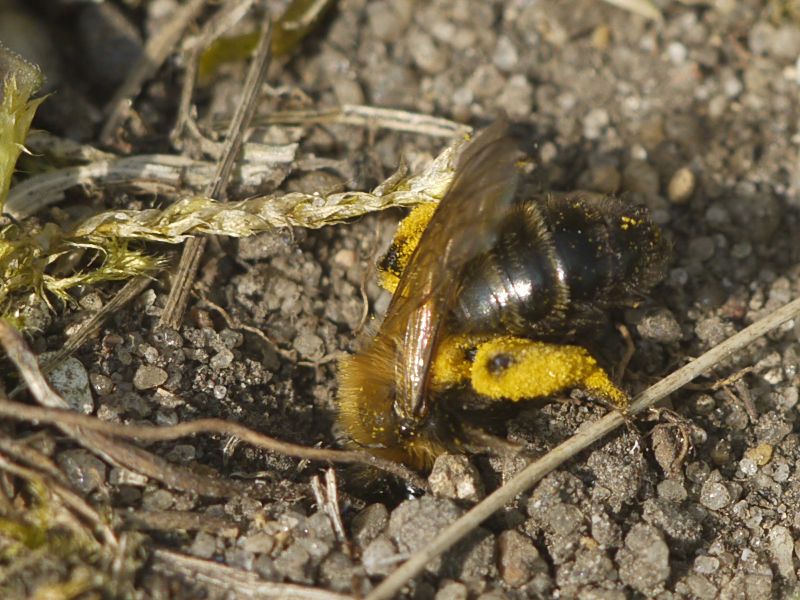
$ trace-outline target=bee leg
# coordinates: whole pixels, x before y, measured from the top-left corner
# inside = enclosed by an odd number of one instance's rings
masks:
[[[518,401],[551,396],[572,389],[581,389],[592,395],[608,401],[617,408],[623,409],[628,406],[628,395],[616,386],[587,350],[579,346],[552,344],[510,336],[500,336],[478,345],[470,375],[470,382],[477,393],[489,399]]]
[[[598,395],[604,400],[609,401],[616,409],[626,410],[629,404],[629,398],[627,394],[619,388],[611,381],[606,373],[598,366],[595,370],[586,377],[581,387],[591,394]]]
[[[616,327],[622,338],[625,345],[625,353],[617,366],[613,374],[613,379],[616,383],[622,381],[626,370],[635,352],[636,348],[629,330],[627,326],[621,323],[616,325]]]
[[[507,439],[491,434],[477,426],[467,425],[462,425],[463,440],[463,446],[469,453],[484,453],[503,458],[509,458],[525,454],[525,448],[523,444],[508,441]]]

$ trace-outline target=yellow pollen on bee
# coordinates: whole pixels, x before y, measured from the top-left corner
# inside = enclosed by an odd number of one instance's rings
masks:
[[[628,216],[622,216],[620,219],[620,227],[623,231],[627,231],[630,228],[640,226],[642,225],[642,221]]]
[[[396,290],[400,277],[419,242],[420,238],[439,203],[429,202],[417,205],[399,224],[389,251],[394,253],[395,259],[394,264],[388,269],[381,269],[379,273],[379,285],[388,291],[392,293]]]
[[[545,397],[574,388],[582,389],[609,401],[620,407],[628,406],[628,396],[614,384],[586,349],[578,346],[551,344],[510,336],[499,336],[478,346],[471,369],[470,379],[472,386],[478,394],[494,399],[505,399],[516,401]]]
[[[491,339],[492,335],[475,335],[463,334],[446,337],[439,345],[433,365],[431,382],[434,389],[441,389],[458,386],[467,382],[471,378],[472,364],[470,352],[475,350],[477,346]]]

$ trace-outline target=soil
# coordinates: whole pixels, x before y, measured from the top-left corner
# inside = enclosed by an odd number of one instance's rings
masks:
[[[617,191],[648,207],[674,251],[666,278],[640,306],[611,316],[627,327],[637,349],[621,383],[632,395],[800,294],[800,10],[792,1],[657,2],[665,21],[656,23],[599,1],[341,0],[291,57],[273,60],[261,113],[362,103],[445,117],[480,128],[505,112],[537,167],[525,189]],[[800,320],[762,338],[541,481],[405,587],[403,598],[737,598],[788,598],[797,587],[800,562],[800,414]],[[389,300],[374,279],[374,258],[386,246],[402,213],[394,210],[316,231],[279,231],[241,240],[219,239],[208,245],[193,299],[180,330],[154,331],[171,283],[164,275],[74,355],[88,375],[90,412],[109,422],[162,425],[216,416],[304,446],[341,447],[346,440],[336,424],[336,354],[354,349],[366,300],[370,316],[379,319]],[[5,579],[6,597],[23,597],[88,567],[100,574],[96,586],[110,597],[229,597],[234,586],[185,575],[169,556],[186,555],[253,574],[253,581],[286,582],[354,596],[365,595],[402,560],[525,464],[524,457],[447,456],[431,477],[432,494],[416,496],[403,489],[371,490],[355,470],[337,467],[343,540],[317,502],[310,481],[328,466],[253,448],[222,436],[202,435],[146,445],[147,450],[196,473],[213,473],[246,484],[222,499],[181,491],[109,464],[47,427],[8,425],[16,438],[35,434],[70,483],[130,542],[122,567],[93,557],[53,556]],[[0,8],[22,15],[45,50],[53,94],[42,107],[36,126],[82,142],[96,144],[101,110],[146,41],[178,4],[173,0],[90,3],[42,1],[24,7],[1,1]],[[440,152],[447,139],[337,124],[269,128],[301,143],[297,156],[335,158],[325,170],[294,168],[278,190],[370,189],[391,174],[404,156],[415,167]],[[176,53],[143,88],[115,148],[126,153],[177,152],[167,134],[174,122],[184,63]],[[576,395],[572,400],[523,407],[505,427],[509,440],[540,456],[607,410]],[[45,330],[29,339],[36,353],[58,350],[75,326],[115,295],[118,285],[79,293],[75,306],[60,307]],[[213,84],[196,92],[199,122],[206,132],[232,112],[247,65],[226,64]],[[161,199],[108,188],[91,192],[94,209],[160,205]],[[625,344],[613,331],[599,353],[611,368],[620,362]],[[8,390],[15,384],[9,367],[3,376]],[[259,20],[251,15],[240,28],[250,30]],[[86,206],[86,193],[69,200]],[[276,15],[282,3],[267,2]]]

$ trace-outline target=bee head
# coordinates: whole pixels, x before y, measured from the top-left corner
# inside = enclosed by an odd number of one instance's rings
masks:
[[[372,454],[422,470],[429,468],[437,455],[446,451],[433,433],[427,420],[399,416],[395,407],[394,350],[378,336],[364,351],[342,359],[339,363],[339,386],[338,397],[339,419],[354,445],[369,450]]]

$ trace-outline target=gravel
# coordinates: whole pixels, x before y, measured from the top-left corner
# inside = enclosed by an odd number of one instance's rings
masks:
[[[674,251],[666,280],[647,297],[631,299],[632,308],[607,315],[629,327],[635,350],[620,384],[634,394],[800,293],[800,161],[798,155],[800,20],[783,2],[670,3],[659,25],[597,0],[516,2],[342,0],[290,59],[275,59],[260,114],[359,103],[431,114],[482,127],[504,111],[531,159],[523,193],[581,188],[624,196],[648,206]],[[800,365],[800,324],[793,322],[748,346],[667,399],[662,412],[634,421],[550,474],[406,587],[400,598],[749,598],[786,598],[797,587],[796,550],[800,433],[797,414]],[[220,239],[209,247],[184,322],[178,329],[156,330],[169,279],[160,277],[140,302],[120,311],[68,361],[78,376],[72,391],[52,381],[76,409],[115,423],[172,424],[213,417],[241,423],[270,436],[308,446],[336,447],[346,442],[335,424],[336,354],[356,348],[360,331],[371,331],[390,299],[374,282],[373,259],[387,245],[400,210],[317,231],[282,230],[236,241]],[[215,591],[155,567],[157,546],[234,567],[266,581],[289,582],[360,596],[533,456],[541,456],[606,410],[577,394],[570,401],[516,405],[491,430],[523,448],[516,456],[444,456],[429,477],[432,494],[414,499],[371,473],[337,467],[340,516],[348,539],[339,539],[308,485],[321,466],[208,434],[145,446],[181,468],[247,483],[252,494],[211,500],[106,462],[61,436],[43,452],[65,473],[67,482],[114,524],[119,514],[147,510],[183,511],[236,521],[237,538],[206,531],[137,532],[137,561],[107,560],[140,584],[139,597],[177,597],[214,596]],[[94,145],[106,102],[174,2],[88,4],[57,0],[25,3],[23,20],[38,19],[27,31],[52,31],[64,55],[54,72],[58,86],[42,106],[43,127]],[[256,127],[254,134],[300,144],[297,163],[280,189],[372,189],[405,159],[416,168],[441,150],[446,140],[418,133],[327,123],[320,125]],[[177,153],[171,139],[185,62],[176,54],[137,94],[117,143],[124,154]],[[52,310],[31,300],[24,311],[41,325],[29,341],[37,353],[57,350],[78,324],[114,297],[117,286],[79,293],[75,303]],[[90,210],[162,207],[170,198],[114,188],[76,189],[47,219],[61,222]],[[210,122],[228,118],[247,65],[231,63],[195,97],[199,128],[210,139]],[[626,349],[613,327],[599,324],[596,339],[578,339],[613,374]],[[25,597],[41,583],[34,570],[20,575]],[[27,424],[16,432],[31,445],[39,441]],[[184,137],[180,150],[191,154],[198,141]],[[245,31],[258,24],[251,14],[240,26]],[[10,376],[1,383],[8,391],[17,384]],[[72,564],[50,571],[71,574]]]

